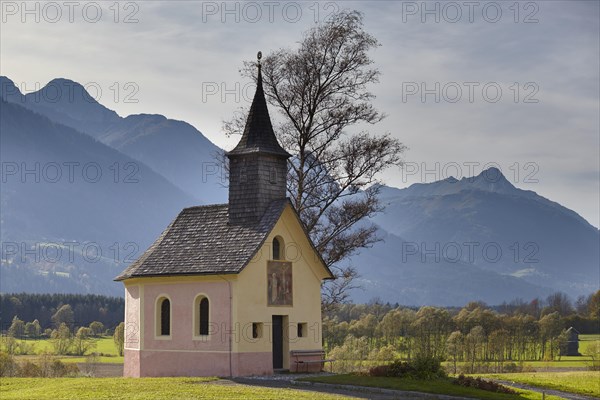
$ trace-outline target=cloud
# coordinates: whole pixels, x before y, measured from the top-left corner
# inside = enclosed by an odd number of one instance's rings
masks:
[[[192,123],[216,144],[231,149],[236,139],[228,139],[220,132],[221,122],[249,100],[240,95],[219,93],[208,97],[204,91],[209,83],[233,92],[247,84],[237,73],[244,60],[252,60],[259,49],[266,53],[281,47],[293,47],[304,31],[337,7],[363,10],[367,28],[383,44],[372,55],[382,75],[380,84],[373,87],[377,106],[389,116],[373,132],[391,131],[410,147],[407,158],[430,164],[468,161],[497,162],[506,169],[515,164],[536,163],[543,178],[536,185],[516,182],[517,186],[535,190],[579,212],[594,225],[599,226],[599,89],[599,6],[597,2],[520,2],[517,16],[513,2],[492,2],[502,9],[501,19],[492,23],[494,6],[478,2],[471,22],[468,8],[458,1],[462,17],[454,23],[450,2],[386,2],[278,3],[271,13],[266,2],[256,2],[262,13],[259,19],[248,2],[133,2],[137,7],[125,9],[121,2],[117,19],[109,3],[102,3],[102,20],[92,24],[76,12],[73,24],[63,18],[55,23],[29,18],[4,13],[0,41],[2,73],[31,90],[59,76],[82,82],[98,82],[104,90],[101,102],[121,115],[136,113],[157,113]],[[455,82],[464,92],[456,103],[448,101],[450,90],[437,103],[431,93],[422,102],[419,94],[403,99],[407,83],[413,82],[430,90]],[[503,95],[496,104],[486,100],[481,90],[487,83],[501,86]],[[134,103],[124,101],[124,83],[135,82],[139,88]],[[390,171],[384,176],[388,184],[403,186],[409,185],[398,171]],[[473,103],[468,100],[466,82],[478,82]],[[137,23],[124,23],[124,19],[133,12]],[[296,21],[294,4],[301,5],[301,16]],[[525,103],[528,94],[538,103]],[[120,88],[118,97],[110,87]]]

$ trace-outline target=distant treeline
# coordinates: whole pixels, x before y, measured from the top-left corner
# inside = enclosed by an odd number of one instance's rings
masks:
[[[68,304],[72,307],[75,326],[87,326],[94,321],[100,321],[106,328],[113,329],[124,319],[124,298],[87,294],[41,294],[18,293],[14,294],[0,294],[0,330],[4,331],[8,329],[15,316],[24,321],[32,321],[37,319],[42,329],[53,328],[52,317],[61,306]]]
[[[406,360],[421,358],[452,361],[456,372],[458,363],[469,361],[465,372],[472,373],[488,368],[488,363],[496,363],[493,372],[503,371],[505,361],[510,362],[529,360],[555,360],[566,353],[570,337],[568,328],[572,327],[582,334],[600,334],[600,290],[588,296],[581,296],[574,304],[565,293],[555,293],[544,299],[537,299],[527,302],[519,299],[493,308],[481,302],[472,302],[461,308],[449,308],[424,306],[417,309],[388,304],[375,300],[367,304],[344,304],[324,315],[323,334],[325,347],[331,357],[339,361],[340,370],[347,371],[357,367],[355,361],[359,360],[358,369],[365,360],[375,362],[390,361],[399,357]]]

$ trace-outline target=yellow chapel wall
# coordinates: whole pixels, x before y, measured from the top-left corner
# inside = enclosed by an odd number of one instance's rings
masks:
[[[303,230],[293,210],[288,205],[258,253],[239,275],[233,287],[233,296],[234,302],[233,321],[237,322],[236,330],[240,333],[235,339],[233,348],[234,352],[272,352],[272,343],[270,338],[272,315],[285,315],[284,322],[284,367],[289,367],[289,350],[313,350],[322,348],[321,291],[321,282],[327,275],[320,262],[316,253],[306,238]],[[267,262],[272,259],[272,241],[277,236],[283,237],[285,261],[292,262],[292,286],[293,306],[267,306]],[[252,339],[252,322],[263,323],[262,338]],[[307,330],[305,337],[297,338],[296,323],[307,323]]]

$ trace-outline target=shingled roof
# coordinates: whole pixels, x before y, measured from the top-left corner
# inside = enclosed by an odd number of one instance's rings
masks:
[[[227,156],[257,153],[266,153],[287,158],[291,156],[280,145],[275,136],[270,119],[268,111],[263,88],[261,68],[259,63],[258,70],[257,87],[247,119],[244,131],[239,143],[233,150],[227,153]]]
[[[228,223],[228,205],[224,204],[192,207],[184,209],[142,256],[115,278],[117,281],[138,277],[184,275],[231,274],[239,273],[249,263],[279,219],[287,204],[291,204],[287,198],[271,202],[261,220],[256,225],[232,225]]]

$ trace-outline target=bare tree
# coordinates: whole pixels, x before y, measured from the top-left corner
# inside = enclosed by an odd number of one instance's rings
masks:
[[[375,226],[364,220],[383,209],[377,197],[379,190],[379,174],[387,168],[402,165],[401,155],[407,148],[388,133],[375,135],[359,130],[356,126],[373,125],[385,118],[372,104],[373,94],[366,88],[370,84],[378,82],[379,71],[373,67],[368,52],[379,45],[377,40],[363,29],[363,17],[358,11],[343,11],[306,32],[297,49],[280,49],[264,57],[262,63],[263,84],[267,100],[278,113],[274,124],[277,136],[283,147],[293,156],[288,163],[288,194],[319,251],[338,279],[325,285],[323,291],[323,309],[328,310],[347,300],[350,289],[355,288],[356,269],[343,262],[362,248],[368,247],[378,241]],[[232,120],[224,122],[224,130],[229,134],[240,134],[243,130],[245,112],[240,112]],[[242,75],[256,80],[256,63],[246,62],[241,71]]]
[[[547,297],[546,301],[548,305],[544,310],[544,313],[548,314],[552,312],[558,312],[560,316],[566,316],[574,312],[573,308],[572,303],[568,296],[562,292],[555,292]]]

